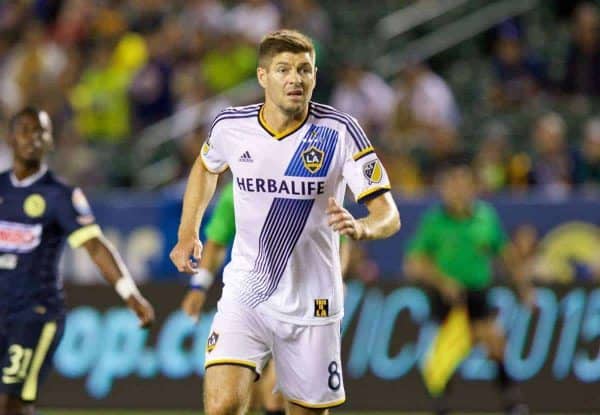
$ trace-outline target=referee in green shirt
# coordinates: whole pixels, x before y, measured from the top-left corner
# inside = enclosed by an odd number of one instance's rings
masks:
[[[493,261],[498,257],[503,257],[512,270],[514,266],[509,255],[508,240],[495,210],[491,205],[476,198],[476,183],[467,156],[456,156],[441,167],[437,177],[442,203],[426,212],[419,227],[410,244],[405,259],[405,272],[408,277],[421,281],[433,289],[431,301],[434,317],[442,322],[454,306],[466,305],[472,338],[485,345],[491,358],[498,363],[498,384],[502,391],[507,415],[529,414],[527,406],[521,403],[517,389],[505,370],[504,359],[505,337],[503,331],[495,321],[495,316],[487,301],[487,290],[493,279]],[[522,280],[516,285],[520,294],[531,297],[532,289]],[[436,402],[436,414],[447,414],[448,410],[442,395]]]

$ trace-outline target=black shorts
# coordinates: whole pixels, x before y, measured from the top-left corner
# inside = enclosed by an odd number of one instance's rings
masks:
[[[465,290],[465,301],[469,318],[472,321],[484,320],[495,316],[495,312],[493,308],[489,306],[487,301],[488,289],[478,291],[472,290]],[[445,320],[451,309],[451,305],[443,298],[439,292],[433,290],[430,294],[431,315],[434,320],[440,323]]]
[[[46,320],[38,319],[10,321],[2,331],[0,338],[0,394],[4,394],[21,399],[26,402],[34,402],[38,394],[39,387],[49,373],[52,363],[52,358],[63,334],[64,328],[64,317],[60,317],[55,320]]]

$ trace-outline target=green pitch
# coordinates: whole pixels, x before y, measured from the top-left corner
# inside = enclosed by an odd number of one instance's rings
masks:
[[[187,411],[147,411],[125,410],[98,410],[94,411],[90,410],[41,410],[41,415],[203,415],[199,412]],[[342,415],[429,415],[430,413],[421,412],[423,413],[390,412],[355,412],[337,411],[333,410],[331,414]],[[470,413],[467,415],[501,415],[498,413]],[[254,415],[262,415],[259,413],[255,413]],[[551,414],[544,414],[547,415],[553,415]],[[455,415],[459,415],[457,412]],[[570,414],[574,415],[578,414]]]
[[[45,410],[41,409],[41,415],[203,415],[199,412],[187,411],[147,411],[125,410]],[[334,414],[345,415],[404,415],[404,413],[380,412],[365,412],[359,413],[355,412],[335,411]],[[251,413],[251,415],[262,415],[262,413]],[[426,415],[424,414],[412,413],[409,415]],[[478,415],[476,414],[469,414],[472,415]]]
[[[146,411],[124,410],[98,410],[94,411],[90,410],[45,410],[41,409],[41,415],[203,415],[199,412],[187,411]],[[365,412],[359,413],[355,412],[335,411],[334,414],[345,415],[403,415],[406,413],[380,412]],[[425,415],[425,413],[421,414],[417,413],[412,413],[409,415]],[[251,415],[263,415],[260,413],[251,413]],[[469,414],[472,415],[478,415],[476,414]]]

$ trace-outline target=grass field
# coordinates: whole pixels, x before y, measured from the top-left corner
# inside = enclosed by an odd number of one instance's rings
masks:
[[[41,415],[143,415],[202,415],[201,413],[189,411],[143,411],[121,410],[98,410],[94,411],[86,410],[41,410]],[[430,415],[424,412],[420,413],[392,412],[356,412],[336,411],[332,413],[343,415]],[[471,413],[467,415],[497,415],[494,413]],[[263,415],[260,413],[256,413],[253,415]]]
[[[57,409],[51,410],[45,410],[41,409],[41,415],[149,415],[202,415],[202,413],[190,411],[146,411],[124,410],[61,410]],[[357,412],[333,411],[334,414],[345,415],[429,415],[430,413],[423,412],[417,413],[413,412],[409,413],[405,412]],[[464,415],[502,415],[499,413],[486,412],[488,413],[469,413]],[[551,414],[536,414],[539,415],[565,415],[563,414]],[[261,415],[261,413],[250,414],[253,415]],[[454,413],[454,415],[461,415],[458,413]],[[578,415],[576,414],[569,414],[572,415]]]

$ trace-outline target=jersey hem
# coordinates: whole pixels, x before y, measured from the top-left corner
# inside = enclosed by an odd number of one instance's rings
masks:
[[[310,409],[325,409],[332,408],[340,406],[344,404],[346,400],[345,396],[344,398],[335,401],[324,403],[311,403],[296,399],[288,398],[289,402],[302,407]]]
[[[366,190],[357,196],[356,200],[358,203],[362,203],[378,196],[382,194],[391,190],[391,188],[389,185],[379,186],[371,188]]]
[[[201,162],[203,166],[209,173],[214,174],[220,174],[226,171],[229,167],[226,163],[223,168],[220,170],[214,170],[208,167],[207,163],[204,159],[204,157],[201,153],[200,158]]]
[[[260,304],[256,309],[260,312],[270,317],[283,322],[288,323],[305,326],[313,326],[326,325],[338,322],[342,320],[343,316],[343,311],[335,315],[323,318],[312,318],[294,317],[281,313],[274,311],[270,308],[263,304]]]

